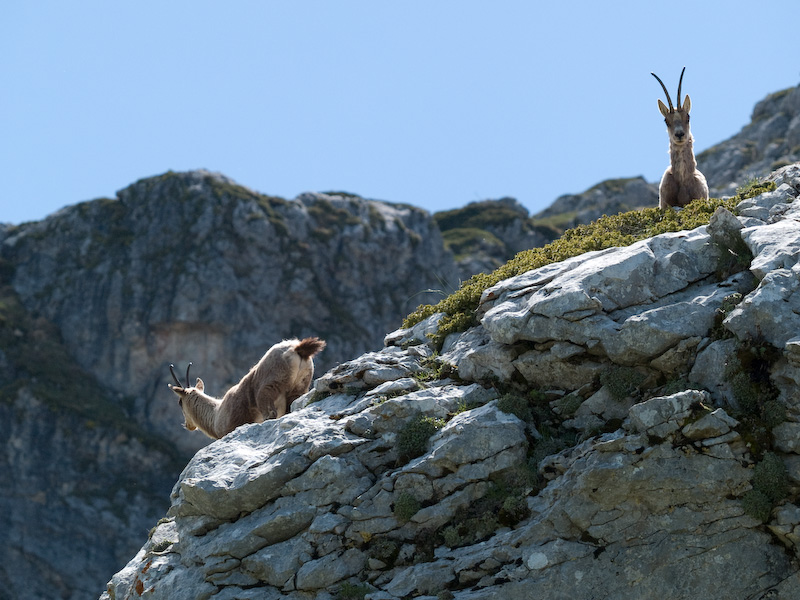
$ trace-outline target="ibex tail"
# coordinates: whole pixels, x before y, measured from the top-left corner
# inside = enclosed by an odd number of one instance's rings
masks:
[[[321,340],[317,337],[309,337],[311,338],[306,338],[300,341],[294,350],[303,360],[313,356],[324,349],[326,345],[326,341]]]

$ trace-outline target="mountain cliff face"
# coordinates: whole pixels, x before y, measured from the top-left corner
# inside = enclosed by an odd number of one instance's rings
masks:
[[[697,155],[698,167],[705,175],[712,192],[717,194],[732,193],[735,188],[750,177],[763,177],[771,171],[800,159],[800,86],[771,94],[755,106],[749,124],[733,137]]]
[[[384,348],[342,364],[323,375],[285,418],[243,427],[200,451],[188,464],[173,488],[170,508],[137,555],[109,583],[101,598],[255,598],[396,600],[412,597],[476,599],[501,598],[797,598],[800,594],[800,326],[800,163],[772,174],[773,189],[741,202],[731,212],[720,206],[707,226],[669,233],[547,264],[484,289],[478,306],[479,324],[446,338],[440,350],[427,334],[438,329],[441,313],[387,336]]]

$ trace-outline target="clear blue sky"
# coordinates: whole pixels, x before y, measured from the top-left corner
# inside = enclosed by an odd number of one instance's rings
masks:
[[[458,207],[475,200],[513,195],[535,213],[562,194],[580,192],[606,178],[642,175],[655,182],[668,163],[666,132],[655,103],[662,90],[649,71],[659,74],[674,94],[681,67],[687,66],[683,89],[692,96],[692,123],[698,151],[736,134],[748,121],[755,102],[772,92],[799,84],[798,41],[793,29],[800,16],[797,0],[751,2],[479,1],[192,1],[5,1],[0,9],[0,223],[37,220],[67,204],[113,194],[136,180],[170,170],[216,170],[259,192],[291,198],[305,191],[345,190],[372,198],[415,204],[432,211]]]

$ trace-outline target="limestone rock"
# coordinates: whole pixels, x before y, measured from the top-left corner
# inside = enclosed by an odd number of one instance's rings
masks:
[[[780,268],[766,274],[755,291],[747,296],[730,314],[724,321],[724,325],[740,339],[764,339],[775,347],[782,348],[793,338],[800,329],[800,264],[796,263],[790,269]]]
[[[665,397],[657,397],[635,405],[631,408],[629,413],[632,426],[636,431],[660,438],[665,438],[669,435],[679,430],[690,415],[693,407],[710,400],[708,394],[701,391],[690,390]]]

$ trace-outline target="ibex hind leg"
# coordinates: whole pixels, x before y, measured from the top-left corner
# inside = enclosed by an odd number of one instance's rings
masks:
[[[271,384],[264,386],[260,389],[256,398],[257,407],[264,420],[278,418],[286,414],[287,406],[286,395],[285,391],[279,385]]]

